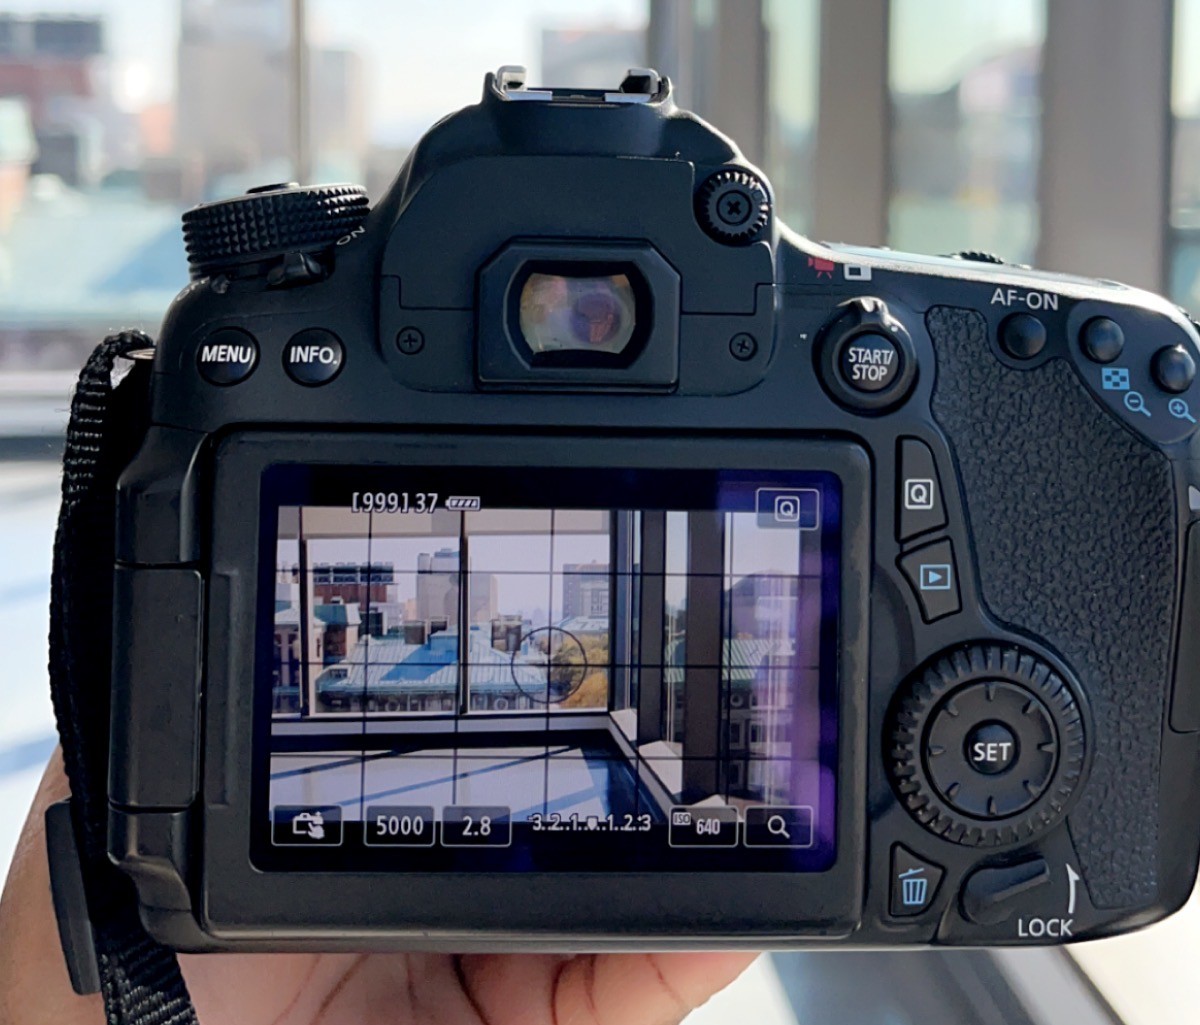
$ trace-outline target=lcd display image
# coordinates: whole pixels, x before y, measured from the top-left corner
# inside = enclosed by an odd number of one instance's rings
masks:
[[[461,871],[822,870],[833,863],[840,532],[840,482],[829,472],[468,467],[373,468],[269,468],[263,481],[258,639],[254,861],[267,869]]]

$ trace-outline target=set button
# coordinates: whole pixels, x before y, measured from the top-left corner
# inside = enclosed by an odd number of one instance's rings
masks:
[[[964,744],[964,754],[968,765],[976,772],[987,776],[1004,774],[1013,764],[1019,755],[1020,747],[1014,732],[1002,722],[986,721],[974,727],[968,732]]]

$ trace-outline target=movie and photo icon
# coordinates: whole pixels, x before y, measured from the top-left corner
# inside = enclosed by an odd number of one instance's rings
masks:
[[[341,809],[336,806],[275,806],[272,815],[272,843],[276,846],[340,846],[342,842],[342,822]]]

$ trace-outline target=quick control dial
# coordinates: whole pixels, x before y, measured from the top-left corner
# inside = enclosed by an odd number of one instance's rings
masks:
[[[364,188],[346,184],[301,187],[292,182],[254,188],[241,197],[200,205],[183,214],[184,240],[193,279],[223,273],[235,273],[251,265],[258,265],[292,255],[302,263],[305,255],[322,251],[362,225],[370,206]]]
[[[949,840],[969,846],[992,846],[1025,841],[1057,822],[1081,779],[1085,758],[1085,737],[1081,711],[1068,683],[1044,661],[1014,645],[971,645],[942,656],[906,685],[894,709],[890,733],[889,767],[896,790],[909,812],[930,831]]]

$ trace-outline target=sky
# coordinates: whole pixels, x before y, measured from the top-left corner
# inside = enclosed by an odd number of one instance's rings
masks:
[[[484,72],[505,63],[526,63],[537,78],[541,27],[645,27],[649,0],[403,0],[308,0],[310,31],[314,43],[355,48],[366,56],[373,136],[414,135],[442,114],[478,99]],[[892,88],[907,92],[939,91],[951,84],[971,63],[1011,47],[1040,41],[1044,33],[1045,0],[892,0]],[[110,45],[115,53],[117,95],[127,109],[172,97],[179,0],[0,0],[0,13],[101,13],[108,19]],[[774,91],[792,120],[802,120],[815,110],[816,0],[770,0],[768,23],[777,35],[772,72]],[[1200,61],[1185,59],[1200,48],[1200,0],[1177,0],[1176,110],[1200,113]]]

